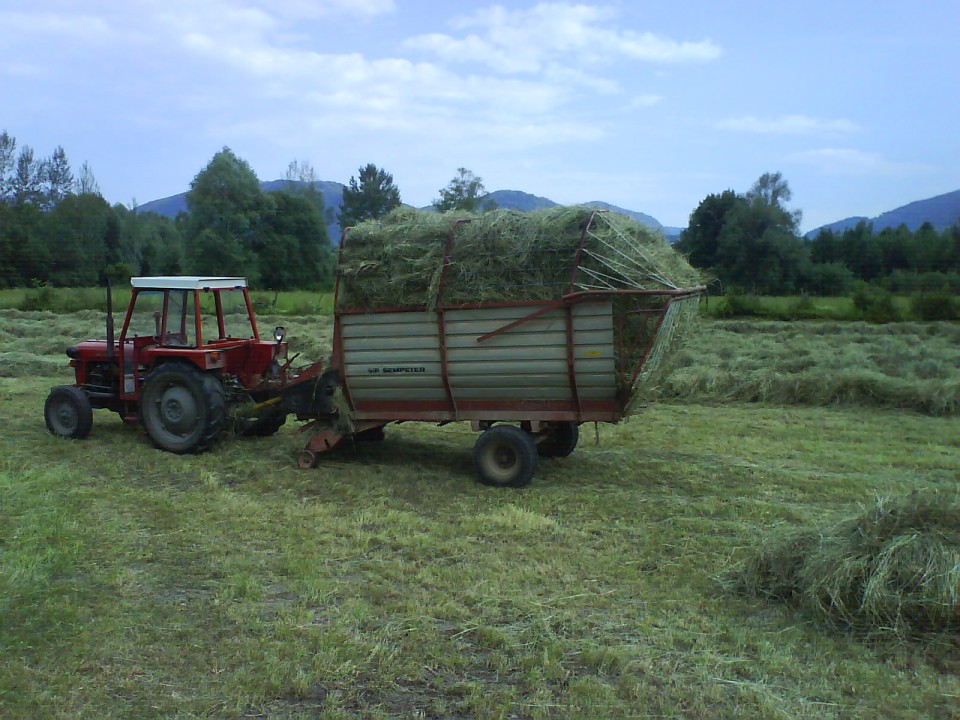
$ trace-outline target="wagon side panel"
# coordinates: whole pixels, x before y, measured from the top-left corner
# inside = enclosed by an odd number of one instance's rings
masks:
[[[617,400],[618,386],[612,303],[604,301],[571,305],[527,304],[442,311],[417,311],[342,315],[343,377],[352,402],[366,417],[376,413],[379,408],[390,411],[389,418],[409,407],[411,418],[424,419],[432,412],[436,419],[538,419],[538,411],[548,408],[552,414],[580,415],[583,408],[602,404],[609,415]]]

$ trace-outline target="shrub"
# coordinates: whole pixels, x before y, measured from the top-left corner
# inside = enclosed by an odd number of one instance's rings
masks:
[[[960,311],[960,303],[955,296],[945,293],[936,293],[917,296],[911,299],[911,312],[918,320],[931,321],[956,320]]]
[[[854,305],[864,319],[870,322],[878,323],[895,322],[901,319],[894,302],[894,296],[889,292],[878,286],[866,283],[861,283],[851,296]]]
[[[51,310],[54,302],[54,292],[52,287],[48,286],[42,286],[32,290],[28,290],[19,304],[18,309],[22,311],[30,311]]]
[[[753,295],[743,295],[733,290],[729,290],[723,297],[723,304],[718,314],[723,317],[749,317],[756,316],[761,314],[761,303],[759,298]]]

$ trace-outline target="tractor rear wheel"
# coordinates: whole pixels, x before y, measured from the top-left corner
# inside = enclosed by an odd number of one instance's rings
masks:
[[[52,389],[47,398],[44,407],[44,415],[46,426],[51,433],[68,439],[82,439],[88,436],[92,427],[92,407],[88,397],[81,389],[74,386],[61,386]]]
[[[518,427],[507,425],[495,425],[484,431],[478,439],[474,448],[474,456],[475,466],[482,483],[493,486],[518,488],[528,485],[531,481],[538,465],[538,456],[535,442],[531,436]]]
[[[226,404],[223,386],[215,376],[203,373],[193,365],[177,362],[162,364],[149,374],[143,386],[140,409],[142,422],[155,445],[162,449],[179,454],[204,451],[216,441],[226,422]]]
[[[543,432],[544,437],[537,445],[537,451],[541,457],[567,457],[572,454],[577,445],[579,437],[579,426],[574,422],[556,422],[549,425]]]

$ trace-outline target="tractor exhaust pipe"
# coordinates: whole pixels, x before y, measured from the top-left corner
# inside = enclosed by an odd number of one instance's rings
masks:
[[[115,354],[114,341],[115,331],[112,300],[112,290],[109,278],[106,283],[107,316],[106,323],[107,359],[112,362],[115,358]]]

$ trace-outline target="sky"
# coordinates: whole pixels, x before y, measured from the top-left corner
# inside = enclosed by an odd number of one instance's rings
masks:
[[[565,204],[600,200],[651,215],[665,225],[683,227],[704,197],[729,189],[745,193],[764,172],[781,172],[794,193],[789,208],[803,210],[803,231],[854,215],[872,217],[907,203],[960,189],[960,66],[956,53],[960,8],[958,0],[808,0],[797,2],[599,0],[595,2],[352,0],[0,0],[0,127],[43,158],[62,145],[75,172],[87,161],[107,201],[129,206],[184,192],[217,152],[227,146],[263,180],[283,178],[291,161],[312,165],[318,179],[347,183],[369,162],[392,173],[405,204],[428,206],[462,166],[480,176],[487,190],[521,190]]]

